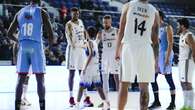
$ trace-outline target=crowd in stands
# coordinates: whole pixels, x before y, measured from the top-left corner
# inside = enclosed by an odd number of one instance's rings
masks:
[[[49,65],[61,65],[65,58],[66,45],[67,45],[65,34],[65,27],[64,29],[65,24],[70,18],[70,14],[69,14],[71,6],[72,7],[80,7],[81,11],[81,16],[80,16],[83,21],[86,28],[90,26],[94,27],[98,30],[102,28],[102,19],[105,14],[112,14],[113,26],[117,28],[119,24],[120,14],[118,11],[117,7],[111,6],[108,1],[96,0],[43,0],[46,2],[50,5],[58,9],[59,13],[59,17],[55,17],[53,13],[49,13],[51,22],[53,27],[55,37],[53,46],[51,47],[48,46],[47,36],[44,36],[44,32],[43,34],[43,38],[45,46],[45,52],[48,66]],[[9,26],[15,14],[21,7],[5,5],[3,9],[8,11],[5,11],[4,15],[0,16],[0,52],[1,52],[0,56],[0,60],[12,60],[12,51],[14,42],[8,39],[6,33]],[[172,7],[172,5],[161,4],[153,3],[155,7],[157,7],[166,12],[167,15],[171,14],[174,15],[182,15],[184,11],[185,13],[186,11],[187,10],[181,7],[177,8],[176,6]],[[25,2],[20,1],[4,0],[3,3],[10,4],[26,5],[26,4],[25,0],[22,0]],[[107,11],[116,12],[114,13],[110,13]],[[104,12],[97,12],[99,11],[103,11]],[[86,11],[88,10],[93,10],[91,11]],[[94,11],[94,10],[98,10],[98,11]],[[195,23],[195,21],[191,23]]]
[[[67,43],[66,42],[65,33],[64,35],[65,30],[64,25],[60,23],[60,20],[56,18],[50,12],[50,20],[53,27],[54,33],[54,43],[53,45],[49,47],[48,44],[47,35],[46,37],[44,33],[46,33],[47,32],[43,32],[43,37],[44,47],[45,45],[46,62],[49,65],[61,65],[61,64],[65,59],[65,52]],[[13,60],[13,46],[15,42],[9,39],[8,38],[6,34],[10,24],[14,17],[16,12],[22,7],[18,7],[16,8],[12,6],[5,6],[7,11],[7,14],[0,16],[0,52],[1,52],[0,56],[0,60]],[[22,5],[24,5],[23,3]]]

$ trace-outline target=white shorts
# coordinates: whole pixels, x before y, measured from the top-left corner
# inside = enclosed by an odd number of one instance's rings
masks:
[[[122,70],[121,81],[126,82],[127,82],[133,83],[137,74],[137,81],[140,82],[154,82],[155,76],[155,63],[153,50],[150,44],[141,46],[132,46],[128,44],[124,44],[122,48]]]
[[[188,82],[192,83],[194,71],[195,69],[195,64],[193,60],[191,59],[189,60],[180,60],[179,63],[179,71],[180,81],[183,82]]]
[[[80,78],[81,78],[80,82],[80,86],[85,87],[89,87],[93,84],[97,86],[101,86],[101,82],[100,73],[98,67],[98,65],[89,65],[86,70],[84,74],[82,71]]]
[[[71,46],[67,46],[66,59],[66,61],[67,69],[72,70],[77,70],[75,69],[80,70],[82,70],[84,67],[85,63],[87,56],[86,58],[85,52],[83,48],[77,48],[77,47],[73,49]]]
[[[102,54],[102,73],[105,74],[110,74],[108,73],[113,74],[120,74],[120,68],[121,64],[120,61],[116,61],[115,59],[115,55],[114,57],[115,54],[111,54],[108,52],[106,52]]]

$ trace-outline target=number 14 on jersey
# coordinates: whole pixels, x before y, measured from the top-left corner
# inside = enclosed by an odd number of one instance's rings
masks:
[[[135,28],[134,26],[134,32],[136,35],[138,31],[140,31],[140,35],[143,36],[144,31],[146,31],[146,30],[145,26],[146,22],[145,20],[139,23],[137,17],[134,21],[135,25],[134,23]]]

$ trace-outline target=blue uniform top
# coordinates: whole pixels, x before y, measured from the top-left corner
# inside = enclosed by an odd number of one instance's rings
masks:
[[[41,9],[37,6],[39,5],[29,5],[25,7],[20,10],[18,14],[17,18],[19,25],[19,42],[20,42],[24,40],[37,41],[35,42],[42,43],[42,20]]]
[[[159,52],[166,52],[168,47],[167,34],[167,24],[163,24],[160,28],[160,32],[159,41]]]
[[[169,64],[167,65],[165,65],[166,54],[168,47],[167,31],[167,26],[169,25],[165,23],[161,25],[160,30],[159,43],[160,41],[159,46],[159,56],[158,63],[160,71],[160,73],[165,74],[165,73],[167,74],[171,74],[172,72],[172,65],[173,59],[172,61],[173,57],[173,52],[171,49],[171,53],[169,59]]]

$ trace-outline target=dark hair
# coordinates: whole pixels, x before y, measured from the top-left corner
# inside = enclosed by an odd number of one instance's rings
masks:
[[[41,0],[31,0],[31,2],[40,4],[41,2]]]
[[[90,38],[95,38],[97,33],[97,29],[93,26],[89,26],[87,29],[87,31],[89,35]]]
[[[106,15],[102,18],[105,19],[111,19],[112,18],[111,15]]]
[[[184,27],[188,29],[189,27],[189,20],[186,18],[180,18],[182,19],[178,19],[177,21],[180,25],[184,25]]]
[[[165,17],[165,14],[163,13],[164,12],[159,10],[159,15],[162,19],[163,21]]]
[[[76,12],[80,10],[76,7],[72,7],[71,10],[71,12]]]

